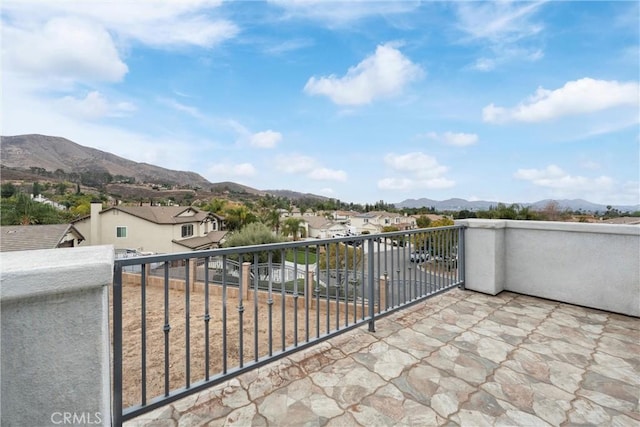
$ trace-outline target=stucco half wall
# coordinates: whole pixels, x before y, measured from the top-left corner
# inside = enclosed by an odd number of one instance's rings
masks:
[[[630,225],[597,224],[531,221],[465,219],[455,223],[466,226],[465,237],[465,286],[469,289],[495,295],[504,290],[640,317],[640,226]]]

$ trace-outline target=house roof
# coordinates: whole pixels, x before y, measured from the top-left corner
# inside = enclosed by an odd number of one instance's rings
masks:
[[[320,216],[307,216],[309,217],[304,217],[303,220],[311,227],[315,229],[319,229],[326,228],[330,227],[333,223],[333,222],[324,217]]]
[[[0,227],[0,252],[42,249],[51,249],[56,248],[64,241],[67,234],[72,233],[74,237],[80,241],[85,240],[84,236],[71,224],[53,224],[49,225],[6,226]]]
[[[175,243],[190,249],[195,250],[208,249],[215,245],[219,245],[226,235],[228,231],[210,231],[206,236],[200,237],[194,237],[186,239],[178,240],[171,240]]]
[[[194,207],[188,206],[116,206],[104,210],[99,213],[102,214],[112,210],[118,210],[151,222],[158,224],[175,224],[190,223],[196,221],[201,221],[213,217],[221,220],[221,217],[209,212],[200,210]],[[194,215],[181,216],[192,211]]]

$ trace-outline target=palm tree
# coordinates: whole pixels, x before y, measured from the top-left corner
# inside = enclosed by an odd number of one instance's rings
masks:
[[[305,230],[304,226],[302,225],[303,221],[301,218],[289,217],[284,222],[282,229],[282,234],[286,236],[291,235],[293,236],[293,240],[297,241],[299,237]]]
[[[278,234],[280,227],[280,214],[278,209],[274,208],[267,211],[263,218],[263,222]]]

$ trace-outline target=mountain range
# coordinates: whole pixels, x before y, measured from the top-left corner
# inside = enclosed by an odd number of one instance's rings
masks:
[[[212,183],[195,172],[171,170],[146,163],[135,162],[107,152],[81,145],[62,137],[32,134],[28,135],[8,136],[0,136],[0,156],[2,168],[2,176],[6,179],[26,173],[36,167],[52,172],[60,169],[67,173],[80,173],[88,171],[103,171],[115,176],[133,177],[139,182],[160,183],[205,188],[210,191],[225,190],[240,193],[246,193],[259,196],[269,194],[294,200],[302,198],[316,198],[326,201],[327,197],[306,193],[301,193],[285,189],[277,190],[260,190],[247,186],[231,182]],[[472,201],[456,198],[440,201],[424,198],[419,199],[408,199],[394,204],[398,208],[413,208],[432,207],[439,211],[448,210],[474,210],[487,209],[492,206],[497,206],[498,201]],[[560,209],[605,212],[606,206],[579,199],[573,200],[556,200]],[[548,199],[530,203],[518,203],[523,206],[528,206],[534,209],[542,209],[553,200]],[[640,206],[612,206],[623,212],[640,210]]]

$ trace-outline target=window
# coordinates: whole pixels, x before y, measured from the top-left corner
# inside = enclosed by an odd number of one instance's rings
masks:
[[[126,238],[127,236],[127,227],[125,226],[120,226],[116,227],[116,237],[119,238]]]
[[[189,225],[183,225],[182,228],[182,232],[181,234],[183,238],[185,237],[189,237],[193,235],[193,225],[191,224],[187,224]]]

